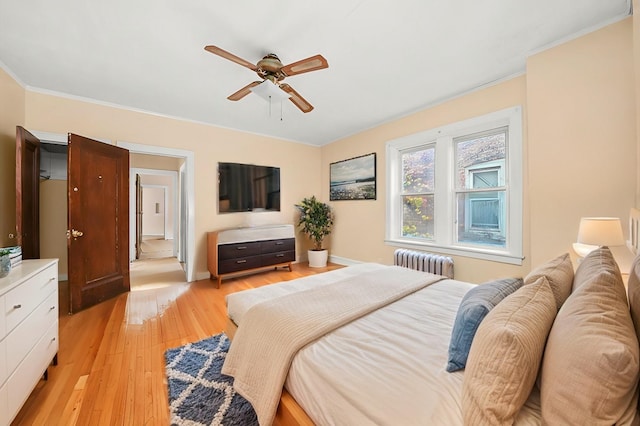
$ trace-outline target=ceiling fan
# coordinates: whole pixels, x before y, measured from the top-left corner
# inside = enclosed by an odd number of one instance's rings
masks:
[[[280,82],[288,77],[313,71],[328,68],[328,61],[321,55],[316,55],[287,65],[283,65],[278,56],[272,53],[266,55],[255,65],[239,57],[216,46],[209,45],[205,47],[207,51],[234,62],[247,68],[255,72],[264,81],[255,81],[242,88],[236,92],[230,95],[227,99],[234,101],[238,101],[250,93],[255,87],[267,82],[267,80],[274,84],[276,90],[280,90],[286,93],[283,97],[289,97],[292,103],[304,113],[310,112],[314,107],[292,88],[289,84]]]

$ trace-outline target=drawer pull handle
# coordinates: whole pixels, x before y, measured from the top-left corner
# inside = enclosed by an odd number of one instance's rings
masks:
[[[22,308],[22,305],[21,304],[17,304],[13,306],[14,309],[18,309]]]
[[[56,337],[54,337],[50,340],[53,342],[56,341]]]
[[[280,253],[282,254],[276,254],[276,257],[284,257],[284,254]]]
[[[275,243],[277,245],[283,245],[284,243],[280,241]]]
[[[247,261],[243,259],[244,260],[239,260],[235,262],[238,264],[242,264],[247,262]]]
[[[245,246],[240,246],[235,249],[240,250],[244,250],[248,248]]]
[[[51,277],[49,280],[49,282],[55,281],[56,278],[55,277]]]
[[[55,306],[51,306],[50,309],[50,311],[55,309]]]

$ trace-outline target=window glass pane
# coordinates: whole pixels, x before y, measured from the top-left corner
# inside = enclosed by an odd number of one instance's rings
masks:
[[[424,195],[422,196],[403,196],[402,236],[407,237],[412,237],[430,239],[434,238],[434,195]]]
[[[457,196],[457,238],[458,242],[488,245],[500,247],[506,247],[506,231],[505,227],[506,219],[506,210],[504,204],[505,195],[504,191],[482,191],[484,192],[460,193]]]
[[[504,176],[504,171],[499,169],[504,168],[506,152],[506,129],[500,129],[489,134],[485,133],[468,136],[461,138],[455,140],[456,146],[456,180],[458,189],[469,188],[495,187],[504,185],[499,177]]]
[[[435,187],[435,181],[434,177],[435,167],[435,147],[430,147],[425,149],[402,153],[401,159],[402,163],[402,187],[403,193],[418,193],[433,192]]]
[[[489,188],[499,186],[499,178],[498,169],[492,169],[488,170],[480,169],[482,170],[472,172],[472,188]]]

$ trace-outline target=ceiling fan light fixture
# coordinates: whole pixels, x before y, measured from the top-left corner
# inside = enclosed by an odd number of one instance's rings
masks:
[[[250,90],[267,101],[281,101],[290,98],[290,94],[287,93],[281,89],[279,87],[269,80],[265,80],[260,84],[250,89]]]

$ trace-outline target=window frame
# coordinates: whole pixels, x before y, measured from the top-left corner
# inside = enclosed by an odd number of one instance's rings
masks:
[[[386,183],[387,187],[385,243],[393,246],[420,249],[431,249],[446,254],[463,256],[518,265],[522,265],[523,253],[523,144],[522,106],[516,106],[392,140],[386,142]],[[491,131],[502,127],[507,127],[507,145],[504,169],[504,180],[506,212],[506,238],[505,247],[495,247],[457,242],[456,221],[456,197],[460,191],[455,180],[456,171],[455,160],[455,140],[478,133]],[[416,150],[435,144],[434,240],[429,240],[402,236],[402,153]],[[491,188],[481,188],[485,191]]]

